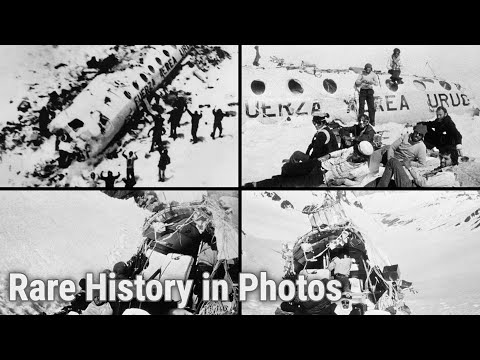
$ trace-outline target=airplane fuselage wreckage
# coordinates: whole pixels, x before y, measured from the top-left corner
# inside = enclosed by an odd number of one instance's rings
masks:
[[[152,45],[140,60],[121,70],[97,75],[74,100],[72,104],[55,118],[49,125],[49,131],[54,132],[61,130],[66,131],[72,138],[77,146],[83,150],[88,150],[88,157],[94,157],[102,152],[129,121],[133,120],[132,116],[139,108],[147,106],[144,101],[148,95],[156,91],[164,81],[189,53],[192,49],[192,45]]]
[[[284,65],[277,59],[273,59],[270,67],[244,66],[242,70],[243,92],[243,122],[253,119],[265,124],[270,124],[293,119],[297,116],[305,115],[310,116],[317,110],[329,113],[332,118],[347,122],[357,121],[359,92],[354,83],[363,69],[351,67],[344,70],[321,70],[312,65],[302,63],[300,66]],[[450,114],[477,114],[478,110],[464,87],[459,84],[441,79],[412,75],[402,74],[403,84],[391,84],[390,79],[391,74],[374,70],[380,85],[374,87],[375,94],[376,124],[391,122],[400,123],[412,123],[434,119],[437,106],[444,106]],[[365,103],[365,113],[369,106]]]

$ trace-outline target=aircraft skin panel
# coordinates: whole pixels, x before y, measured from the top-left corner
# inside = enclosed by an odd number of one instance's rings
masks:
[[[355,88],[354,84],[359,75],[351,70],[318,71],[315,75],[296,69],[277,68],[255,69],[247,65],[242,72],[243,95],[244,99],[242,104],[243,112],[242,123],[254,119],[264,124],[273,124],[303,115],[312,116],[312,112],[316,110],[329,113],[332,119],[338,119],[345,123],[356,120],[358,108],[358,92]],[[452,82],[421,77],[413,75],[401,75],[404,83],[395,88],[391,88],[387,83],[390,78],[389,74],[381,73],[376,75],[380,85],[374,87],[376,110],[376,124],[389,122],[402,123],[415,123],[419,121],[432,120],[435,116],[435,111],[438,106],[445,106],[449,113],[462,115],[467,114],[473,114],[475,106],[462,86]],[[288,86],[291,79],[301,86],[292,89]],[[257,87],[253,86],[253,81],[257,81]],[[335,85],[329,88],[328,83]],[[365,103],[365,110],[369,109]],[[258,86],[261,81],[264,85]],[[328,93],[328,87],[332,93]]]

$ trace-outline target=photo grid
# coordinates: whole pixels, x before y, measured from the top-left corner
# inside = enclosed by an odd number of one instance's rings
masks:
[[[62,316],[107,315],[232,315],[244,318],[271,315],[480,315],[480,297],[477,240],[480,227],[480,126],[480,45],[215,45],[0,45],[0,315]]]

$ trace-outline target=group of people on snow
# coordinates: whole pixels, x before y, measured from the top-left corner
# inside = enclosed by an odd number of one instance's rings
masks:
[[[390,145],[382,146],[381,135],[375,131],[375,115],[374,86],[379,86],[379,78],[372,70],[372,65],[368,62],[354,83],[359,94],[358,123],[349,127],[340,127],[337,123],[327,121],[329,114],[318,111],[314,112],[312,122],[316,131],[306,152],[296,151],[284,162],[280,176],[258,182],[248,183],[245,187],[268,187],[299,186],[340,186],[379,187],[383,188],[394,187],[453,187],[457,182],[452,166],[458,165],[462,150],[462,137],[444,106],[439,106],[436,110],[436,120],[417,123],[413,128],[413,133],[402,135]],[[404,83],[400,76],[403,67],[400,56],[400,49],[395,48],[387,63],[388,71],[391,76],[388,81],[390,86],[397,86]],[[440,166],[434,169],[427,165],[427,154],[440,158]],[[381,164],[385,167],[383,173],[379,172]],[[365,111],[365,102],[368,107],[368,116]]]
[[[284,162],[280,176],[254,183],[247,184],[246,187],[293,186],[299,181],[311,185],[373,187],[385,188],[392,187],[431,187],[454,186],[457,180],[451,166],[458,165],[462,147],[462,136],[444,107],[440,106],[436,110],[436,119],[432,121],[420,122],[413,127],[413,132],[402,135],[390,145],[381,146],[381,135],[376,133],[368,115],[359,113],[358,122],[355,126],[337,128],[338,140],[332,124],[327,122],[328,113],[315,112],[312,121],[316,131],[305,153],[297,150]],[[440,166],[433,169],[427,165],[427,154],[440,157]],[[379,171],[381,164],[385,167],[382,175]]]
[[[162,182],[166,181],[165,172],[167,167],[171,162],[167,149],[162,140],[162,136],[166,134],[165,123],[163,116],[165,110],[159,103],[145,109],[146,114],[152,115],[153,121],[153,127],[148,131],[147,136],[152,135],[152,141],[150,152],[158,151],[160,155],[158,166],[158,181]],[[170,115],[168,122],[170,125],[170,138],[176,140],[178,136],[177,129],[180,125],[181,117],[185,111],[191,116],[191,134],[192,138],[190,141],[194,144],[200,141],[199,137],[197,136],[200,120],[204,115],[201,110],[190,111],[183,96],[178,98],[173,105],[173,109],[166,114]],[[59,153],[58,161],[59,166],[65,168],[69,166],[74,159],[73,152],[74,143],[67,132],[62,132],[57,136],[56,147]],[[137,182],[134,169],[134,164],[138,157],[137,153],[130,151],[127,156],[125,151],[121,154],[126,160],[126,176],[121,179],[124,183],[126,188],[133,188]],[[103,172],[99,175],[93,172],[90,174],[89,185],[94,187],[98,186],[97,181],[100,180],[104,181],[105,187],[110,189],[114,187],[116,182],[120,177],[120,172],[115,177],[112,172],[108,170],[108,175],[104,177]],[[229,114],[219,109],[213,108],[212,113],[214,119],[213,126],[213,130],[210,136],[215,139],[218,128],[218,137],[223,137],[223,133],[222,120]]]

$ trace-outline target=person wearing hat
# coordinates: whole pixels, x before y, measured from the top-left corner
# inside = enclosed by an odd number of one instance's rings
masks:
[[[372,66],[369,62],[364,66],[364,71],[360,74],[355,83],[356,86],[359,90],[359,115],[364,115],[364,110],[365,102],[367,102],[369,116],[371,125],[375,127],[375,114],[374,93],[373,86],[379,86],[377,75],[372,71]]]
[[[199,122],[203,115],[200,111],[200,114],[196,109],[194,113],[192,113],[187,107],[186,110],[191,117],[191,132],[192,138],[191,142],[194,144],[198,142],[197,132],[198,130]]]
[[[342,127],[339,131],[339,135],[341,136],[342,148],[346,148],[352,146],[361,142],[362,141],[367,141],[373,144],[374,137],[376,133],[374,129],[370,124],[370,120],[368,115],[364,114],[358,117],[358,123],[350,127]]]
[[[158,165],[159,171],[159,181],[161,182],[165,182],[165,171],[168,164],[170,164],[171,160],[168,154],[168,150],[167,149],[163,149],[161,152],[161,153]]]
[[[433,121],[419,123],[425,125],[427,130],[425,137],[425,144],[428,149],[437,148],[440,153],[450,153],[453,165],[458,165],[458,157],[462,155],[461,151],[462,149],[462,136],[456,127],[456,125],[448,114],[446,108],[441,106],[436,109],[436,119]]]
[[[423,139],[427,131],[427,127],[421,123],[414,126],[413,133],[410,134],[406,133],[389,146],[385,146],[374,152],[370,160],[370,171],[376,174],[379,170],[380,164],[386,165],[389,159],[394,158],[401,162],[407,160],[411,162],[411,166],[416,167],[424,167],[427,165],[426,154],[426,147],[423,141]]]
[[[324,183],[328,186],[337,186],[341,185],[352,186],[362,186],[370,173],[368,163],[368,161],[374,150],[372,144],[367,141],[363,141],[358,144],[351,147],[333,152],[320,158],[322,165],[322,169],[325,170]]]
[[[329,127],[326,119],[329,118],[329,114],[317,111],[313,113],[313,117],[312,122],[316,130],[315,134],[305,153],[301,151],[295,151],[291,156],[289,160],[284,160],[281,173],[286,176],[297,176],[309,174],[316,166],[320,165],[318,159],[329,153],[330,153],[339,149],[335,134],[333,132]]]
[[[313,115],[312,122],[316,129],[316,133],[312,139],[311,143],[307,149],[306,153],[313,159],[319,158],[331,152],[339,149],[337,140],[335,135],[329,125],[327,120],[331,116],[327,113],[316,111],[311,114]]]
[[[392,75],[391,76],[390,80],[391,80],[393,84],[403,84],[403,82],[401,78],[400,79],[401,70],[403,66],[400,59],[400,49],[396,48],[395,48],[392,55],[389,58],[387,63],[388,73]]]

